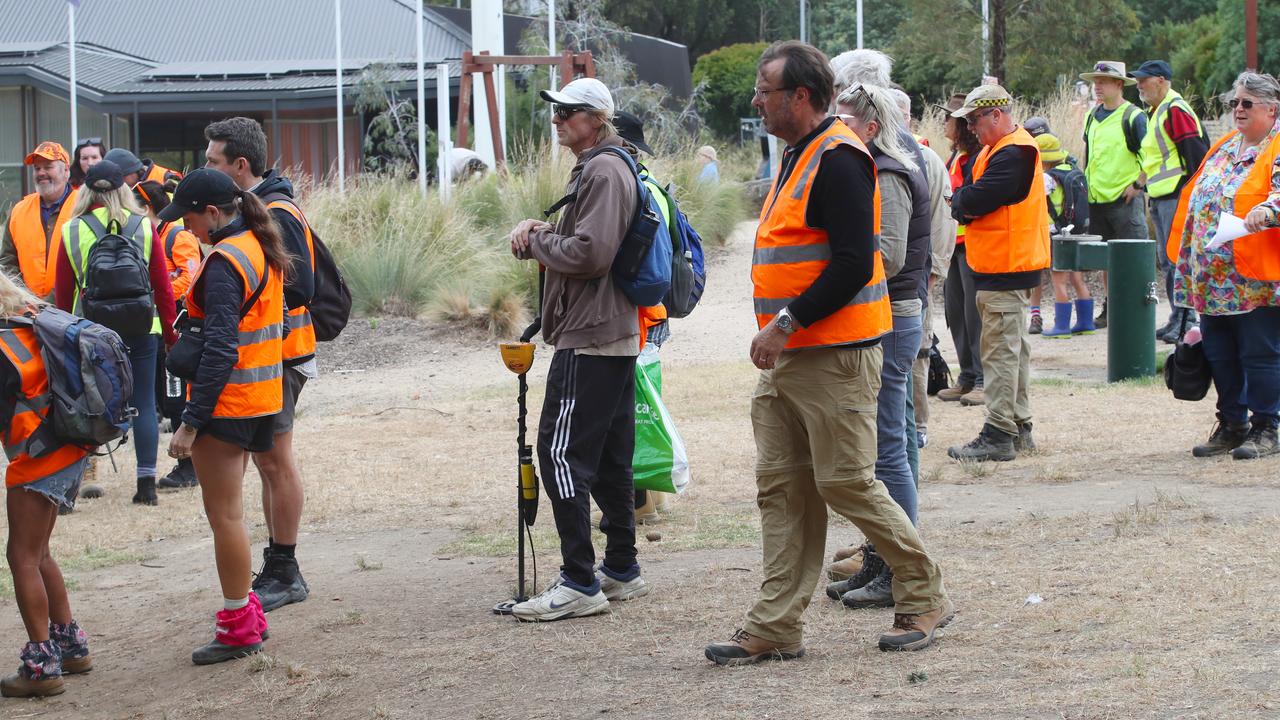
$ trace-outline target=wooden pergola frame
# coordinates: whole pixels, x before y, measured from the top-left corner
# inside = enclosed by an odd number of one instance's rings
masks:
[[[498,116],[496,84],[494,78],[494,70],[500,65],[515,65],[558,66],[562,83],[577,76],[594,77],[594,64],[591,52],[574,53],[566,50],[559,56],[525,56],[491,55],[486,51],[477,54],[467,51],[462,56],[457,123],[457,133],[456,146],[467,147],[470,131],[470,116],[474,73],[482,73],[495,158],[498,167],[504,166],[505,162]]]

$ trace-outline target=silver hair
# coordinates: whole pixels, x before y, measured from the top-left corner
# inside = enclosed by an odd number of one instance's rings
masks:
[[[910,116],[912,103],[910,96],[904,91],[898,88],[891,87],[886,89],[905,118]]]
[[[834,76],[835,88],[846,88],[856,83],[862,83],[886,88],[892,83],[891,74],[894,60],[885,53],[871,49],[858,49],[841,53],[832,58],[830,63]]]
[[[866,84],[855,84],[842,91],[836,101],[836,105],[847,106],[850,110],[850,114],[863,123],[876,122],[879,126],[879,131],[874,140],[876,145],[883,153],[901,164],[910,172],[919,169],[913,153],[903,143],[903,135],[907,132],[904,116],[896,105],[890,91],[885,88]]]
[[[1270,74],[1260,73],[1246,70],[1239,75],[1232,85],[1232,90],[1222,95],[1220,99],[1225,103],[1234,97],[1236,91],[1242,89],[1274,107],[1280,106],[1280,82]]]

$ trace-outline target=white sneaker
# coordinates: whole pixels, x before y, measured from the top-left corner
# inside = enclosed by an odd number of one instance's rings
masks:
[[[597,568],[596,577],[606,598],[611,601],[624,601],[645,596],[650,592],[650,587],[643,577],[639,575],[628,581],[619,581]]]
[[[588,595],[567,586],[561,578],[540,594],[513,607],[512,614],[520,620],[534,622],[554,621],[568,618],[589,616],[609,611],[609,601],[603,591],[598,591],[593,595]]]

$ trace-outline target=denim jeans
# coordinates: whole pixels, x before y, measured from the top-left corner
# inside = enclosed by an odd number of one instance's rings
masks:
[[[890,495],[902,508],[914,525],[917,519],[917,495],[915,482],[909,463],[906,436],[906,412],[909,375],[921,341],[922,325],[921,316],[893,317],[893,331],[882,339],[883,359],[880,390],[877,399],[877,450],[876,477],[886,485]]]
[[[915,486],[918,490],[920,477],[919,462],[919,449],[917,435],[920,427],[917,422],[917,406],[915,402],[915,374],[908,372],[905,415],[905,432],[908,462]]]
[[[1156,230],[1156,250],[1158,267],[1163,277],[1167,298],[1170,304],[1169,322],[1181,321],[1181,313],[1190,312],[1189,324],[1194,324],[1195,312],[1185,308],[1180,310],[1173,305],[1173,281],[1174,265],[1168,260],[1166,245],[1179,198],[1178,194],[1164,197],[1150,199],[1150,207],[1152,220]]]
[[[134,419],[132,431],[138,477],[155,477],[156,471],[159,430],[155,389],[157,362],[157,349],[160,338],[156,335],[150,334],[140,337],[123,338],[126,345],[133,375],[133,392],[130,403],[138,412]]]
[[[1244,423],[1252,412],[1253,423],[1265,422],[1274,427],[1280,422],[1280,307],[1265,307],[1244,314],[1220,316],[1202,315],[1203,348],[1210,366],[1217,395],[1218,418],[1223,422]]]

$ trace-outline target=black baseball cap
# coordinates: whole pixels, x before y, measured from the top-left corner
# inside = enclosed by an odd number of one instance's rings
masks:
[[[1138,79],[1150,77],[1160,77],[1169,80],[1174,76],[1170,65],[1166,61],[1160,60],[1151,60],[1143,63],[1130,74],[1131,77]]]
[[[165,222],[173,222],[188,212],[200,211],[207,206],[223,206],[232,203],[238,195],[240,191],[230,177],[219,171],[206,168],[199,168],[187,174],[178,185],[168,206],[158,213],[156,217]]]
[[[101,192],[110,192],[123,186],[124,182],[122,169],[112,161],[101,160],[88,170],[84,178],[84,186],[94,191]]]
[[[614,114],[612,122],[620,137],[651,156],[655,154],[645,140],[643,129],[643,121],[637,116],[627,112],[619,111]]]

